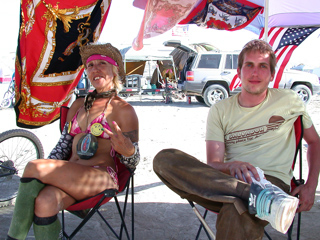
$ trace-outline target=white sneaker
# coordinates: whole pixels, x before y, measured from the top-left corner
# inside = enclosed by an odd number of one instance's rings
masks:
[[[253,175],[253,174],[250,170],[249,173],[253,182],[260,185],[260,186],[264,188],[266,184],[271,184],[271,182],[267,180],[266,179],[264,173],[265,172],[258,167],[255,167],[258,173],[260,180],[261,181],[257,181]],[[243,174],[243,178],[246,183],[248,183],[245,178]],[[236,173],[235,177],[238,179],[239,179]]]
[[[291,225],[294,218],[299,201],[298,198],[291,196],[287,194],[277,186],[268,183],[263,186],[259,183],[253,182],[250,189],[249,206],[249,213],[253,214],[260,219],[265,220],[269,222],[273,228],[282,233],[286,233]]]

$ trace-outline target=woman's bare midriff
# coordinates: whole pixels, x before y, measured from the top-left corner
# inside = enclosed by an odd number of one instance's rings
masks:
[[[93,157],[87,160],[83,159],[82,158],[81,160],[77,154],[77,144],[79,140],[85,133],[81,133],[74,136],[72,150],[72,155],[69,161],[71,162],[75,162],[84,165],[89,166],[93,166],[98,167],[102,170],[106,171],[106,167],[109,166],[115,169],[115,165],[113,157],[111,155],[111,143],[109,139],[105,139],[97,137],[98,143],[98,148],[96,152]]]

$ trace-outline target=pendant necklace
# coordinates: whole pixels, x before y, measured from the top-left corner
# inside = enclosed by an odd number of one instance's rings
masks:
[[[81,137],[77,145],[77,153],[80,158],[86,160],[91,158],[96,153],[98,146],[98,142],[96,136],[100,136],[103,132],[103,127],[101,123],[93,123],[90,128],[90,132]],[[96,90],[92,94],[88,94],[85,101],[85,110],[87,114],[86,119],[87,117],[86,132],[88,127],[89,113],[94,101],[99,98],[110,98],[109,102],[115,93],[116,95],[116,89],[112,89],[109,91],[101,93],[97,93]]]

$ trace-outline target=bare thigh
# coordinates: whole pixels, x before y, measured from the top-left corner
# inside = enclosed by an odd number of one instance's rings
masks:
[[[40,159],[29,162],[24,172],[23,177],[35,178],[41,181],[46,184],[51,185],[60,189],[77,200],[80,200],[97,194],[106,189],[116,189],[117,187],[109,173],[103,170],[66,161],[60,160]]]
[[[59,213],[59,211],[67,208],[76,202],[76,200],[68,194],[60,189],[56,187],[50,185],[46,185],[40,192],[35,201],[35,211],[34,209],[35,214],[39,217],[48,217],[53,216]]]

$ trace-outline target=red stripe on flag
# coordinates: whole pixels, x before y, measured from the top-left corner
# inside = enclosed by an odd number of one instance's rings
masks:
[[[279,28],[273,36],[269,42],[270,45],[273,46],[275,41],[283,30],[286,30],[283,28]],[[277,28],[273,28],[269,35],[271,35],[272,31],[276,29]]]
[[[259,39],[263,39],[264,33],[264,29],[263,27],[260,33],[259,38]]]
[[[278,64],[280,64],[280,65],[274,80],[274,88],[278,88],[282,77],[283,72],[287,64],[288,63],[293,52],[297,47],[298,46],[292,45],[291,46],[287,46],[281,49],[280,53],[278,54],[277,55],[278,51],[276,53],[278,61],[279,61]]]
[[[232,80],[230,84],[230,91],[232,91],[237,88],[241,86],[241,82],[240,79],[236,73]]]

